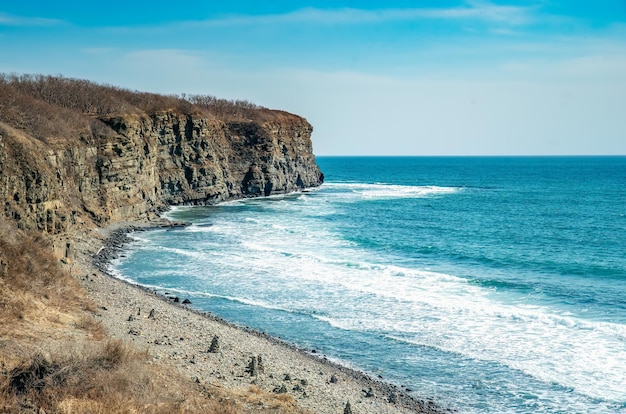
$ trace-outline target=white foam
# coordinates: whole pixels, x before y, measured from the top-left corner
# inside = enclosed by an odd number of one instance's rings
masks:
[[[626,395],[623,385],[626,381],[626,353],[623,340],[626,328],[622,325],[586,321],[561,315],[548,308],[526,309],[493,301],[487,294],[473,291],[469,286],[453,288],[443,295],[441,288],[423,287],[423,295],[417,295],[417,289],[397,283],[392,287],[380,280],[378,299],[372,300],[366,296],[355,296],[360,309],[344,307],[343,311],[319,318],[341,329],[381,332],[403,341],[436,348],[480,360],[496,362],[521,371],[549,384],[558,384],[570,388],[583,395],[615,401],[625,401]]]
[[[180,256],[181,275],[187,273],[200,281],[188,293],[222,298],[274,310],[306,313],[339,329],[374,332],[412,344],[431,347],[479,360],[492,362],[511,367],[548,384],[559,384],[582,395],[619,402],[626,402],[626,326],[618,324],[586,320],[549,305],[542,306],[508,302],[488,289],[451,274],[432,272],[416,267],[394,265],[370,256],[339,236],[328,222],[315,219],[334,210],[332,201],[353,199],[434,197],[459,192],[460,188],[445,187],[401,186],[383,184],[329,183],[323,186],[330,191],[284,203],[262,204],[271,214],[246,212],[243,221],[239,215],[211,215],[211,225],[204,227],[194,225],[184,230],[197,234],[195,243],[165,248],[168,253]],[[311,217],[291,213],[303,208],[305,202],[307,212],[315,212]],[[153,236],[147,232],[144,237],[149,239]]]
[[[190,206],[170,206],[168,210],[162,214],[163,217],[169,220],[171,220],[175,221],[176,214],[186,211],[190,210],[194,207]]]
[[[420,186],[413,186],[377,183],[373,184],[361,183],[326,183],[322,186],[332,190],[338,191],[341,197],[354,196],[365,199],[380,199],[403,198],[425,198],[439,196],[456,193],[463,190],[459,187]]]
[[[558,384],[594,398],[623,401],[626,397],[623,386],[626,382],[624,339],[626,328],[622,325],[591,322],[563,315],[547,307],[527,307],[500,303],[491,298],[491,291],[467,283],[462,279],[450,275],[419,271],[414,269],[386,267],[366,262],[355,262],[355,266],[346,266],[343,261],[326,262],[318,257],[299,255],[298,271],[287,275],[283,269],[291,268],[289,259],[274,257],[272,248],[266,246],[259,250],[265,253],[256,266],[276,275],[272,281],[263,278],[265,283],[275,283],[311,310],[315,317],[343,329],[408,334],[416,343],[467,356],[471,358],[504,364],[549,384]],[[286,296],[271,298],[287,309],[295,305]],[[310,291],[317,291],[318,295],[310,298]],[[324,303],[315,303],[321,298]]]

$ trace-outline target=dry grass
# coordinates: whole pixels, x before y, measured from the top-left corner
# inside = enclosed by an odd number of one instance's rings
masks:
[[[146,352],[139,352],[121,341],[108,339],[102,326],[89,311],[93,306],[84,296],[78,283],[60,268],[49,243],[39,234],[17,230],[11,223],[0,221],[0,412],[15,413],[43,410],[48,413],[160,413],[183,412],[216,413],[222,411],[218,406],[237,408],[235,403],[224,404],[208,398],[197,385],[170,372],[164,374],[150,364]]]
[[[151,116],[170,112],[194,117],[245,125],[250,124],[262,124],[268,122],[282,122],[299,118],[286,112],[267,109],[244,100],[227,100],[208,95],[162,95],[153,93],[134,91],[113,86],[99,84],[85,80],[65,78],[61,76],[0,74],[0,135],[2,127],[18,130],[47,145],[63,147],[80,141],[94,145],[113,139],[118,136],[118,132],[110,125],[112,119],[119,117]]]
[[[109,85],[103,85],[85,80],[65,78],[61,76],[0,74],[0,121],[19,129],[24,130],[45,141],[49,137],[70,133],[77,134],[86,139],[108,134],[110,130],[96,119],[115,115],[150,114],[167,111],[173,111],[184,114],[213,117],[229,121],[266,120],[276,116],[285,116],[244,100],[227,100],[208,95],[164,95],[130,90]]]
[[[62,271],[53,255],[51,246],[42,235],[35,233],[28,233],[17,230],[13,224],[0,219],[0,334],[7,334],[12,330],[19,330],[29,323],[41,323],[42,318],[52,323],[73,317],[69,316],[74,310],[86,307],[88,302],[82,294],[78,283]]]
[[[85,298],[79,284],[60,268],[51,251],[51,247],[41,235],[18,230],[12,224],[0,220],[0,413],[7,413],[139,413],[162,414],[168,413],[233,414],[253,412],[284,413],[303,413],[292,396],[285,394],[268,393],[255,386],[246,391],[236,393],[209,385],[201,385],[183,377],[163,362],[156,366],[146,351],[137,350],[123,341],[110,339],[100,323],[92,314],[94,305]]]
[[[237,396],[245,402],[248,407],[254,407],[258,409],[263,409],[271,412],[283,414],[307,414],[309,412],[298,407],[297,403],[294,397],[285,393],[269,393],[264,391],[259,387],[255,385],[251,385],[247,390],[237,392]]]
[[[105,329],[100,321],[96,320],[92,315],[88,314],[83,314],[78,320],[75,324],[75,328],[85,331],[91,335],[93,339],[97,340],[101,340],[106,338],[106,333]]]
[[[164,379],[158,371],[149,367],[147,353],[136,351],[119,340],[110,340],[103,343],[89,343],[81,348],[67,349],[48,355],[36,352],[5,371],[0,386],[0,399],[6,404],[0,407],[0,412],[20,412],[24,410],[42,408],[47,412],[72,413],[157,413],[190,412],[208,413],[227,412],[238,413],[236,403],[208,399],[196,385],[175,375]],[[179,393],[179,382],[188,387],[187,395]]]

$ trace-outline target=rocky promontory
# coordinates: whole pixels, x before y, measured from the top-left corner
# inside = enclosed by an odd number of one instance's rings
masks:
[[[117,221],[145,219],[172,204],[209,204],[229,199],[280,194],[320,185],[323,179],[312,151],[311,137],[312,127],[304,118],[286,112],[267,109],[242,101],[227,101],[207,96],[168,96],[138,92],[61,77],[3,75],[0,79],[0,197],[4,202],[2,215],[24,229],[35,229],[51,235],[71,234],[75,228],[91,223],[101,227]],[[63,251],[71,248],[61,242]]]
[[[239,101],[227,101],[207,96],[167,96],[138,92],[61,77],[0,75],[0,225],[0,412],[41,413],[126,412],[149,413],[171,412],[216,413],[385,413],[394,414],[451,412],[439,409],[433,401],[412,397],[410,391],[336,364],[314,351],[302,350],[254,330],[237,327],[218,318],[189,308],[192,302],[122,282],[103,271],[128,240],[126,233],[163,226],[176,228],[186,225],[158,218],[158,213],[173,204],[210,204],[230,199],[280,194],[320,185],[323,179],[312,152],[311,125],[301,117]]]

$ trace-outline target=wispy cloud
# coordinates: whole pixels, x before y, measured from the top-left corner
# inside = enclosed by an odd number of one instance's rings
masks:
[[[117,49],[113,47],[88,47],[80,49],[81,52],[88,55],[97,56],[108,55],[112,53],[116,53]]]
[[[199,63],[203,61],[202,57],[199,52],[176,49],[147,49],[143,50],[135,50],[127,53],[126,56],[130,59],[153,63],[161,62],[162,64],[165,62],[173,62],[180,65]]]
[[[63,21],[56,19],[45,18],[37,17],[32,17],[16,16],[3,13],[0,12],[0,26],[51,26],[58,25],[63,23]]]
[[[533,21],[534,7],[503,6],[481,1],[469,1],[463,6],[451,8],[422,8],[369,10],[352,8],[326,9],[312,8],[305,8],[281,14],[255,15],[238,15],[206,20],[197,23],[209,26],[229,26],[291,24],[343,25],[411,21],[427,19],[452,20],[474,20],[515,25],[524,25]]]

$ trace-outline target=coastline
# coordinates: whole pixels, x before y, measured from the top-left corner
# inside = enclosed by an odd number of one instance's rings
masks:
[[[72,273],[80,282],[97,306],[96,318],[113,337],[129,341],[140,349],[146,349],[155,364],[168,364],[184,375],[203,385],[238,392],[259,390],[291,395],[299,408],[316,413],[342,413],[348,401],[354,413],[419,413],[434,414],[454,411],[438,407],[434,401],[415,398],[407,390],[329,360],[325,357],[252,329],[235,325],[214,315],[194,309],[192,304],[185,305],[178,299],[115,277],[107,271],[108,263],[122,253],[129,239],[127,233],[137,231],[147,231],[157,228],[182,228],[186,223],[172,222],[164,218],[152,220],[115,223],[105,228],[92,229],[77,238],[74,261],[68,264]],[[216,352],[208,352],[215,336],[220,349]]]

